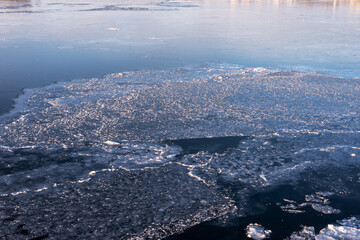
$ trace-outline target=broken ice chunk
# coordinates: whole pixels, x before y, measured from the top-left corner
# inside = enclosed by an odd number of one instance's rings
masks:
[[[247,233],[247,237],[250,238],[257,240],[259,240],[267,238],[271,235],[271,230],[267,230],[262,226],[259,224],[255,223],[253,224],[249,224],[246,229]]]
[[[330,206],[321,204],[314,203],[310,205],[312,206],[311,207],[316,211],[324,214],[337,214],[341,213],[341,211],[337,209],[335,209]]]
[[[315,239],[315,231],[314,227],[310,226],[304,226],[302,230],[298,232],[294,232],[290,237],[290,240],[306,240]]]

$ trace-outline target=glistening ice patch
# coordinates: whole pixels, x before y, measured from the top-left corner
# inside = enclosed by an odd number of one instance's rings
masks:
[[[360,105],[360,82],[355,79],[345,79],[313,73],[279,72],[263,68],[243,69],[237,66],[220,65],[204,67],[192,67],[161,71],[147,71],[116,73],[107,75],[100,79],[95,78],[55,84],[43,88],[26,90],[16,101],[15,110],[1,118],[0,129],[0,183],[1,200],[7,207],[1,208],[1,219],[5,225],[0,231],[17,238],[22,233],[10,227],[19,222],[27,222],[27,234],[31,237],[62,235],[65,239],[78,231],[86,237],[81,229],[95,228],[101,236],[132,238],[163,237],[176,233],[201,222],[227,215],[242,216],[249,213],[246,208],[251,195],[285,183],[295,185],[300,180],[309,179],[316,183],[301,202],[278,205],[287,213],[293,211],[305,212],[304,208],[309,206],[318,214],[336,215],[342,212],[328,203],[328,196],[320,195],[330,191],[334,197],[353,192],[352,184],[360,182],[357,174],[360,151],[359,113]],[[95,225],[96,213],[102,210],[105,206],[108,212],[99,213],[107,224]],[[51,227],[62,214],[67,216],[58,227]],[[40,223],[29,220],[29,215],[44,220]],[[72,219],[80,219],[77,227],[70,227]],[[44,218],[39,209],[50,209]],[[51,198],[40,206],[36,206],[36,202]],[[114,211],[127,215],[120,218]],[[92,217],[82,217],[91,211]],[[188,186],[193,186],[196,191],[191,192]],[[90,210],[83,202],[87,202]]]

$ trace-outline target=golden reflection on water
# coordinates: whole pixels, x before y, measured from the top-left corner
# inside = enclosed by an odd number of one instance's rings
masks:
[[[356,7],[354,8],[360,7],[360,0],[229,0],[234,4],[255,4],[253,3],[261,4],[282,5],[302,5],[317,6],[315,5],[322,6],[347,6]]]
[[[201,3],[210,2],[214,2],[221,3],[227,2],[231,5],[261,5],[284,6],[294,6],[298,5],[315,6],[338,7],[343,6],[348,6],[357,11],[360,11],[360,0],[182,0],[188,2],[203,2]],[[42,0],[0,0],[0,6],[17,6],[25,4],[37,3],[46,2],[52,2],[47,0],[40,1]],[[147,3],[157,2],[159,1],[145,0],[118,0],[117,2],[122,4],[127,3],[140,3],[138,2]],[[87,2],[101,2],[101,0],[91,0]],[[69,2],[66,0],[58,0],[57,2],[61,3],[62,2]],[[84,2],[83,0],[79,0],[78,2]]]
[[[360,14],[360,0],[183,0],[181,1],[192,3],[196,5],[207,5],[212,7],[217,6],[235,9],[243,6],[275,8],[280,7],[286,8],[287,7],[303,7],[332,8],[334,14],[340,8],[344,9],[345,8],[352,12],[352,14]],[[70,6],[75,4],[70,0],[0,0],[0,13],[5,13],[20,10],[30,11],[37,10],[52,5],[62,4],[65,6]],[[128,5],[146,4],[155,5],[160,2],[166,1],[175,2],[178,0],[77,0],[75,5],[80,4],[90,5],[94,4],[115,5],[123,5],[130,4]]]
[[[332,7],[334,10],[339,7],[348,7],[353,10],[357,13],[360,13],[360,0],[229,0],[232,6],[233,5],[242,5],[265,6],[315,6]],[[203,1],[201,0],[194,0],[197,1]]]
[[[211,3],[222,3],[226,2],[230,3],[230,6],[248,5],[263,6],[320,6],[336,8],[337,7],[349,7],[359,13],[360,13],[360,0],[226,0],[183,0],[187,2]]]

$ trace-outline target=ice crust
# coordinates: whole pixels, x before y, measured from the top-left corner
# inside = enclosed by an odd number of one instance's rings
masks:
[[[304,227],[301,231],[293,233],[290,238],[292,240],[307,240],[311,239],[318,240],[335,240],[342,239],[351,240],[355,240],[359,239],[360,233],[360,221],[355,217],[349,217],[351,218],[341,220],[334,224],[328,224],[327,227],[320,230],[319,234],[315,234],[314,227]]]
[[[336,194],[346,187],[342,178],[333,180],[337,173],[358,166],[360,151],[359,111],[360,107],[360,82],[355,79],[345,79],[313,73],[280,72],[262,68],[244,69],[238,66],[218,65],[202,67],[188,67],[163,71],[147,71],[115,73],[100,78],[77,80],[36,89],[28,89],[16,101],[15,110],[0,118],[0,193],[3,203],[15,202],[23,208],[14,218],[10,209],[12,204],[0,209],[3,219],[13,219],[17,223],[26,220],[31,216],[35,202],[50,197],[56,199],[87,189],[84,194],[91,194],[99,201],[105,201],[95,183],[110,175],[114,177],[113,181],[126,181],[122,175],[130,177],[139,173],[160,175],[159,169],[177,169],[182,175],[177,180],[201,186],[197,192],[191,194],[186,187],[171,191],[169,195],[183,194],[184,199],[176,209],[186,208],[190,211],[179,212],[174,231],[165,231],[163,236],[180,231],[201,221],[219,216],[237,209],[237,214],[243,214],[243,208],[250,194],[285,182],[298,181],[308,170],[317,173],[306,177],[314,177],[318,188],[326,188]],[[327,192],[308,194],[304,203],[286,202],[289,206],[283,206],[283,211],[304,212],[303,206],[309,206],[323,214],[338,213],[329,203]],[[122,194],[125,202],[131,203],[131,199],[126,196],[128,190],[141,199],[144,190],[150,195],[144,206],[153,205],[156,198],[151,189],[158,189],[158,181],[139,180],[137,194],[131,185],[122,187],[120,192],[114,187],[109,187],[114,194]],[[142,236],[157,236],[159,229],[167,229],[172,222],[165,218],[157,220],[156,234],[147,229],[155,229],[151,223],[144,223],[139,227],[133,222],[122,223],[124,232],[136,229],[127,237]],[[49,235],[56,233],[45,223],[55,221],[55,217],[50,214],[46,221],[28,224],[34,237],[41,233],[36,233],[43,223]],[[191,199],[202,195],[202,191],[209,192],[208,198],[202,202],[212,202],[197,212],[197,203]],[[43,208],[59,208],[65,203],[71,211],[73,205],[55,200]],[[140,215],[146,210],[138,212],[135,207],[124,211],[130,219]],[[170,181],[173,172],[169,170],[163,174],[164,181]],[[57,231],[66,229],[68,223],[64,222]],[[316,177],[330,170],[335,174]],[[83,198],[76,194],[72,196],[76,202]],[[164,210],[167,216],[172,216],[173,212]],[[358,183],[360,179],[352,178],[351,182]],[[86,225],[86,219],[82,219],[81,224]],[[235,201],[237,208],[230,207]],[[160,186],[162,192],[165,184]],[[140,185],[143,181],[148,185]],[[117,210],[122,211],[120,205]]]
[[[262,226],[260,224],[254,223],[256,224],[249,224],[246,229],[247,233],[247,237],[255,240],[259,240],[269,238],[271,234],[271,230],[267,230]]]
[[[81,239],[159,239],[172,234],[178,233],[191,226],[223,215],[233,211],[237,208],[228,200],[194,179],[187,176],[184,168],[175,164],[169,164],[160,168],[130,171],[120,170],[114,172],[97,174],[94,178],[75,187],[68,183],[58,187],[56,191],[46,191],[6,197],[0,197],[0,235],[6,239],[24,239],[41,238],[70,239],[74,238]]]
[[[323,214],[337,214],[341,213],[341,211],[330,206],[331,201],[327,198],[335,194],[332,192],[318,192],[314,194],[305,195],[305,202],[303,203],[298,203],[295,201],[293,201],[286,199],[283,201],[289,204],[282,205],[281,208],[283,211],[296,214],[300,213],[304,213],[305,211],[304,209],[309,206],[316,211]]]
[[[311,227],[305,226],[304,226],[302,230],[298,232],[293,233],[290,237],[290,240],[314,240],[315,238],[315,231],[314,227],[310,226]]]

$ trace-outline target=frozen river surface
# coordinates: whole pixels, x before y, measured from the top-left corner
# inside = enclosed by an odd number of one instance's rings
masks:
[[[360,45],[359,1],[201,1],[81,1],[2,1],[0,7],[0,93],[2,114],[0,121],[0,237],[6,239],[115,239],[242,239],[246,238],[259,239],[358,239],[360,235],[360,166]],[[10,112],[10,102],[25,88]]]

